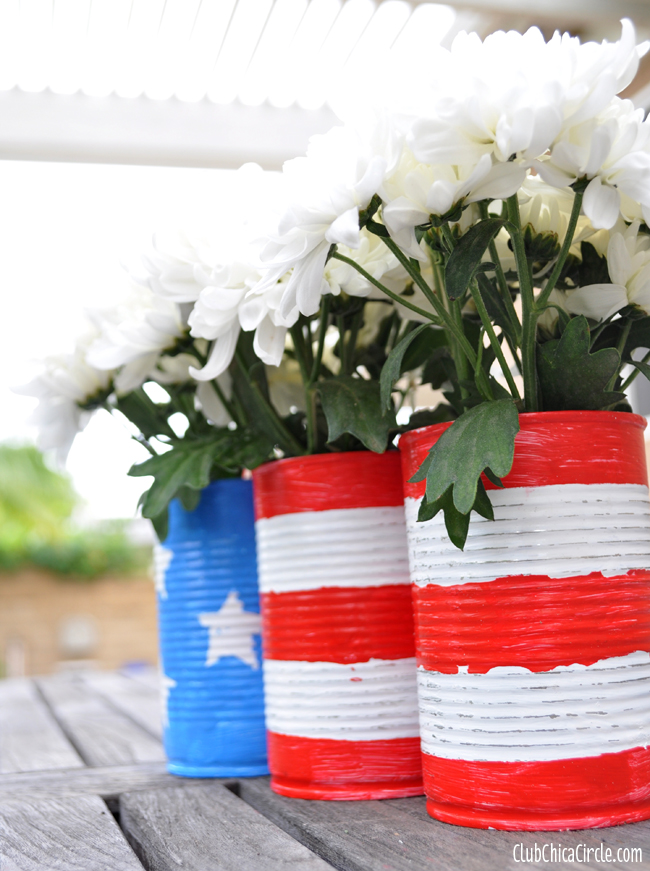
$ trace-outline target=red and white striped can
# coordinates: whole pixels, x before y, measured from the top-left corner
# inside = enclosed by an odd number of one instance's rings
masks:
[[[399,453],[354,452],[283,459],[263,466],[253,472],[263,633],[265,695],[272,789],[286,796],[314,799],[376,799],[418,795],[423,793],[419,737],[413,619]]]
[[[467,826],[522,830],[562,829],[605,826],[650,818],[650,509],[643,432],[645,419],[625,413],[583,411],[521,414],[513,467],[500,490],[484,480],[495,510],[493,523],[473,514],[464,552],[455,548],[446,536],[442,514],[422,524],[415,520],[425,483],[406,484],[406,515],[416,615],[416,642],[424,775],[428,812],[437,819]],[[411,478],[448,424],[408,432],[400,441],[406,482]]]

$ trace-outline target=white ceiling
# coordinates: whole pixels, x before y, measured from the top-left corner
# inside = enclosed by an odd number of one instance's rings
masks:
[[[404,54],[428,52],[434,44],[448,44],[460,29],[474,29],[484,35],[499,27],[523,28],[537,22],[550,31],[568,24],[588,38],[616,37],[618,17],[631,14],[643,32],[650,23],[649,0],[543,0],[527,5],[515,0],[452,0],[451,5],[401,0],[93,0],[0,0],[0,157],[11,158],[216,166],[233,167],[251,159],[275,169],[287,158],[303,152],[309,135],[328,129],[336,120],[329,106],[339,92],[370,75],[377,64],[399,64]]]

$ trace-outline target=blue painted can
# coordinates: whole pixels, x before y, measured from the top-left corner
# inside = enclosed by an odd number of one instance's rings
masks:
[[[192,777],[256,776],[268,773],[264,713],[260,610],[257,579],[252,482],[239,479],[216,480],[203,491],[198,508],[188,513],[177,500],[170,504],[168,537],[156,550],[156,580],[158,604],[163,702],[163,735],[170,773]]]

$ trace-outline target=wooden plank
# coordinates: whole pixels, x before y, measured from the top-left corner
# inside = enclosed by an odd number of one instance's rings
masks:
[[[60,728],[39,695],[32,682],[25,679],[9,679],[0,682],[0,773],[83,767],[83,762]]]
[[[181,867],[186,871],[313,871],[332,871],[330,866],[250,807],[222,785],[210,785],[192,789],[181,787],[122,795],[120,802],[121,827],[148,871],[165,871]]]
[[[181,784],[191,786],[204,784],[211,781],[181,778],[167,773],[165,763],[155,762],[135,765],[86,768],[55,771],[31,772],[4,775],[0,777],[0,803],[6,800],[21,797],[73,796],[86,794],[97,795],[107,798],[114,798],[123,792],[174,786]],[[232,778],[218,781],[232,783]]]
[[[55,868],[70,871],[143,871],[142,866],[132,851],[104,803],[97,797],[85,796],[74,798],[52,798],[35,801],[15,800],[0,806],[0,868],[15,871],[42,871]]]
[[[124,713],[155,737],[162,740],[161,706],[157,682],[155,687],[143,682],[137,682],[116,672],[88,672],[80,675],[81,681],[93,691],[103,697],[116,708]]]
[[[166,758],[160,742],[127,716],[117,711],[102,698],[88,689],[78,676],[60,675],[39,679],[38,684],[46,700],[50,705],[57,719],[87,765],[96,766],[121,765],[140,762],[162,761]]]
[[[515,869],[521,865],[513,853],[516,844],[527,846],[550,844],[574,847],[580,844],[597,848],[602,843],[616,847],[646,846],[642,853],[646,860],[650,858],[650,824],[644,823],[614,828],[571,832],[540,832],[536,833],[500,832],[458,827],[433,820],[426,814],[425,798],[359,802],[324,802],[289,799],[272,793],[265,778],[239,781],[238,789],[240,797],[302,843],[336,867],[352,871],[409,871],[432,868],[438,871],[479,871]],[[615,867],[624,871],[634,871],[644,866],[631,861],[616,863]],[[612,867],[591,861],[579,865],[585,869]],[[557,862],[548,864],[536,863],[535,868],[558,868]]]
[[[158,668],[151,666],[145,666],[136,668],[130,667],[126,667],[119,672],[125,678],[139,684],[143,684],[152,691],[159,692],[160,682],[160,673]]]

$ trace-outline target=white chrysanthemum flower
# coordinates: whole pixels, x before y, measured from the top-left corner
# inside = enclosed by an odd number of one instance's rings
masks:
[[[607,259],[610,278],[616,285],[624,287],[626,294],[625,304],[629,304],[637,306],[645,312],[650,314],[650,235],[639,232],[639,222],[635,222],[622,233],[612,233],[607,252]]]
[[[350,128],[335,127],[325,135],[312,137],[306,156],[289,161],[284,165],[284,177],[291,204],[278,225],[278,235],[268,242],[261,254],[262,260],[269,268],[255,291],[268,290],[290,271],[279,310],[279,316],[284,319],[291,317],[295,309],[308,316],[317,313],[322,295],[330,290],[322,274],[331,244],[342,244],[355,250],[360,244],[359,214],[379,190],[388,166],[387,154],[378,152],[379,144],[363,140],[358,133]],[[384,151],[390,147],[382,143]]]
[[[94,332],[80,340],[73,353],[51,356],[42,360],[42,372],[25,386],[13,388],[15,393],[35,397],[40,401],[30,420],[38,429],[38,445],[43,450],[54,450],[59,463],[64,464],[76,435],[84,429],[94,412],[81,406],[92,405],[93,400],[107,394],[114,373],[97,369],[88,363],[87,349],[97,336]]]
[[[483,155],[490,154],[500,161],[508,161],[513,155],[522,160],[530,160],[543,155],[567,125],[574,125],[595,117],[634,77],[643,48],[636,49],[634,27],[630,21],[623,20],[621,41],[614,43],[580,43],[577,38],[556,33],[548,43],[537,28],[532,28],[523,35],[513,31],[492,33],[483,41],[475,34],[459,33],[449,51],[441,50],[434,54],[428,81],[414,84],[419,119],[414,123],[409,142],[418,160],[429,164],[452,163],[475,165]]]
[[[600,116],[569,128],[553,147],[548,157],[535,163],[541,177],[550,184],[559,187],[569,185],[581,177],[590,180],[584,192],[583,210],[597,229],[609,229],[614,226],[620,214],[629,219],[638,217],[638,203],[645,219],[650,221],[650,122],[644,120],[643,109],[635,109],[631,101],[615,98]]]
[[[90,311],[89,315],[100,333],[88,350],[88,360],[91,365],[101,370],[118,370],[114,380],[117,393],[128,393],[140,386],[154,369],[165,350],[173,348],[177,341],[185,335],[186,330],[180,307],[175,303],[161,298],[148,289],[136,286],[122,304],[113,309]]]
[[[239,309],[247,292],[259,277],[259,272],[251,265],[239,262],[230,264],[230,268],[221,270],[221,282],[203,288],[189,317],[189,323],[192,336],[214,342],[207,364],[200,370],[191,368],[191,375],[198,380],[210,381],[222,374],[228,367],[233,359],[240,330]]]
[[[458,203],[473,203],[483,199],[504,199],[515,193],[523,183],[526,173],[525,168],[513,163],[495,163],[489,154],[484,154],[474,166],[461,166],[449,164],[432,166],[418,162],[412,152],[405,149],[396,171],[383,183],[382,196],[385,202],[382,212],[383,219],[394,241],[413,258],[423,261],[427,259],[417,242],[414,230],[416,226],[428,222],[430,215],[444,216]]]
[[[179,303],[192,303],[196,301],[201,291],[214,277],[215,270],[219,270],[220,266],[215,248],[207,239],[191,238],[186,232],[180,232],[174,236],[163,240],[154,235],[151,251],[141,257],[146,273],[141,276],[134,276],[134,280],[149,287],[153,293],[164,299]]]

